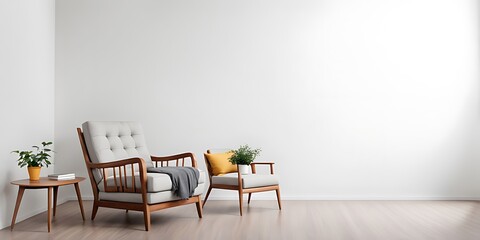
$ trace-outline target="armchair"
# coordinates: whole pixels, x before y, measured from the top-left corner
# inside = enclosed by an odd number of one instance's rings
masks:
[[[94,200],[91,219],[94,220],[99,207],[103,207],[130,210],[143,212],[146,232],[151,228],[150,214],[154,211],[172,207],[195,203],[197,210],[198,217],[202,219],[202,212],[201,195],[204,191],[205,179],[205,172],[199,170],[198,186],[195,188],[193,196],[187,199],[179,199],[172,190],[172,181],[168,175],[159,173],[147,173],[147,167],[184,166],[189,160],[192,167],[196,168],[197,164],[195,157],[192,153],[186,153],[163,157],[150,156],[145,143],[143,130],[140,124],[135,122],[101,122],[87,121],[82,126],[83,130],[77,127],[77,131],[94,196]]]
[[[247,175],[243,175],[237,170],[233,172],[220,175],[220,174],[215,175],[210,160],[210,154],[223,153],[229,151],[225,149],[217,149],[215,150],[209,150],[204,154],[205,162],[207,167],[210,183],[210,185],[203,203],[205,205],[213,188],[238,191],[239,197],[239,201],[240,215],[243,216],[243,194],[248,193],[248,204],[250,204],[252,193],[268,191],[272,191],[275,190],[279,209],[281,210],[280,188],[278,180],[274,174],[274,162],[254,162],[250,164],[252,172],[252,174]],[[270,169],[270,174],[257,174],[257,165],[268,165]],[[228,158],[223,160],[228,162]]]

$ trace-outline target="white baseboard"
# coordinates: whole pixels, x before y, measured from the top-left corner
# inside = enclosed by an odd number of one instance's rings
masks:
[[[77,197],[76,195],[74,196],[70,196],[63,198],[67,201],[77,201]],[[83,196],[82,194],[82,199],[83,201],[87,201],[94,200],[94,197],[92,196]]]
[[[285,196],[282,196],[282,200],[311,200],[348,201],[480,201],[480,197],[456,197],[434,196],[404,196],[400,197],[380,196],[329,196],[325,195],[313,196],[296,196],[289,195]],[[238,196],[210,196],[208,200],[238,200]],[[275,195],[271,196],[268,196],[253,194],[252,197],[253,200],[276,200]],[[76,196],[68,196],[70,197],[65,197],[63,202],[68,201],[77,200]],[[82,196],[82,200],[94,200],[93,196]],[[205,196],[203,194],[203,199]]]
[[[397,197],[375,196],[314,196],[282,196],[282,200],[301,201],[316,201],[355,201],[480,201],[480,197],[448,197],[428,196],[416,197],[418,196],[406,197]],[[215,197],[211,196],[208,200],[238,200],[238,196],[225,196]],[[252,195],[252,199],[259,200],[276,200],[276,196],[261,196],[255,197],[255,195]]]

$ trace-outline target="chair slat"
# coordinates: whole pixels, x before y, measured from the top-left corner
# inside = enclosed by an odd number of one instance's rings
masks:
[[[116,174],[116,170],[114,166],[112,169],[113,170],[114,182],[115,186],[115,190],[118,191],[117,179]]]
[[[120,187],[120,191],[123,192],[124,192],[124,190],[122,182],[122,171],[121,166],[118,167],[119,173],[119,177]]]
[[[131,165],[132,174],[131,176],[132,180],[133,192],[136,192],[135,179],[134,169],[134,165],[132,163]]]
[[[127,192],[129,191],[128,189],[127,178],[126,167],[124,164],[123,168],[124,172],[124,181],[125,185],[124,189],[126,190],[123,190]]]
[[[102,168],[103,174],[103,178],[104,188],[105,192],[109,191],[107,189],[107,176],[105,170],[105,168]]]

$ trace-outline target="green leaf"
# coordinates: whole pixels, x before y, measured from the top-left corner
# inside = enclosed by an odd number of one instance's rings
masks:
[[[232,150],[233,155],[230,157],[229,161],[233,164],[245,164],[249,165],[259,154],[261,150],[262,149],[251,149],[248,145],[245,145],[241,146],[236,150]]]
[[[20,157],[15,161],[17,161],[17,165],[21,167],[28,166],[36,167],[37,166],[47,166],[52,163],[48,159],[52,156],[47,152],[55,152],[50,149],[45,147],[48,146],[52,144],[52,142],[42,142],[42,147],[35,145],[31,147],[36,151],[31,151],[23,150],[25,151],[15,150],[10,153],[16,153]]]

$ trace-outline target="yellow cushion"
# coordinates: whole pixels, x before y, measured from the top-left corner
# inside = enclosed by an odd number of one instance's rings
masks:
[[[205,153],[205,155],[212,169],[212,174],[216,176],[218,175],[222,175],[233,172],[237,172],[237,166],[232,164],[229,162],[229,158],[234,154],[232,153],[226,152],[228,153],[217,153],[211,154]]]

